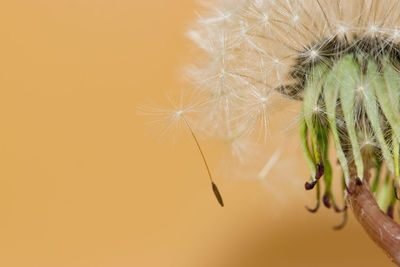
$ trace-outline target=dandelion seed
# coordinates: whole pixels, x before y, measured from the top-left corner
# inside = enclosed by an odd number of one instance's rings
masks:
[[[213,192],[219,204],[223,207],[224,203],[221,195],[216,184],[215,183],[204,153],[199,142],[199,140],[187,116],[198,111],[205,103],[200,102],[196,103],[185,104],[183,95],[182,93],[178,105],[169,97],[170,103],[173,107],[173,109],[166,109],[147,107],[140,107],[138,111],[141,114],[160,118],[152,121],[155,123],[167,121],[168,123],[163,131],[163,135],[164,134],[172,129],[170,128],[178,128],[181,123],[188,129],[196,145],[204,163],[207,171],[208,176],[210,180]],[[201,97],[198,94],[197,97]]]
[[[182,118],[190,132],[193,138],[200,153],[207,170],[208,175],[211,183],[214,194],[218,201],[221,206],[223,207],[224,205],[221,195],[215,183],[214,183],[212,175],[205,156],[203,152],[197,137],[192,128],[184,116],[182,112],[183,111],[178,111],[180,117],[182,117]]]

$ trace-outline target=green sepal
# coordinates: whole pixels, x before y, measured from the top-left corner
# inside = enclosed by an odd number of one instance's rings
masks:
[[[336,74],[338,83],[342,109],[343,109],[344,118],[352,149],[352,152],[357,171],[357,176],[361,179],[363,179],[364,171],[363,161],[362,157],[356,129],[355,112],[356,109],[355,104],[355,89],[359,86],[360,82],[360,71],[358,66],[351,55],[343,57],[338,63]]]

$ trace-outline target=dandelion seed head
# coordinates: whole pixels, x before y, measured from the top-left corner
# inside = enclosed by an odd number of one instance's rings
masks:
[[[188,73],[195,88],[208,93],[217,107],[212,107],[213,121],[223,102],[225,112],[221,116],[230,120],[217,120],[226,131],[226,135],[238,128],[242,127],[236,119],[242,110],[243,99],[248,99],[255,88],[267,88],[271,90],[283,85],[290,85],[298,90],[291,97],[300,98],[303,93],[302,89],[307,82],[308,73],[312,67],[320,63],[330,64],[347,54],[346,49],[375,50],[375,54],[383,54],[385,48],[383,43],[377,45],[367,40],[367,36],[397,39],[399,35],[397,17],[400,13],[393,7],[399,7],[394,0],[385,0],[385,5],[363,0],[344,1],[310,0],[248,0],[240,1],[225,0],[221,1],[209,1],[207,7],[209,11],[204,11],[187,35],[201,48],[207,51],[202,60],[197,63],[194,71]],[[391,12],[383,7],[391,6]],[[265,99],[261,99],[260,103],[265,103]],[[386,48],[393,45],[387,43]],[[249,120],[241,120],[247,124]]]
[[[278,96],[285,96],[292,100],[301,101],[302,106],[300,120],[305,129],[301,138],[312,178],[311,182],[315,182],[327,158],[327,144],[332,141],[347,183],[349,182],[348,164],[355,164],[358,176],[363,179],[366,155],[369,160],[381,159],[395,177],[396,146],[400,141],[400,123],[397,118],[400,111],[400,1],[394,0],[373,1],[369,0],[222,0],[208,1],[206,7],[186,35],[199,47],[199,57],[187,71],[187,78],[192,90],[204,95],[206,104],[193,125],[211,137],[217,137],[232,145],[232,153],[244,158],[247,140],[264,143],[269,129],[269,112]],[[186,109],[176,109],[174,117],[179,118],[186,113]]]

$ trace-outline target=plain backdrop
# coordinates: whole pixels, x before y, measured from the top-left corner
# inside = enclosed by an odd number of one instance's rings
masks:
[[[290,126],[284,133],[272,130],[265,156],[266,161],[279,146],[283,154],[264,180],[241,178],[238,174],[230,176],[221,162],[223,146],[214,140],[201,140],[227,207],[220,208],[213,197],[205,169],[193,142],[184,130],[174,142],[168,137],[159,142],[158,129],[147,125],[149,118],[137,115],[137,106],[155,103],[165,104],[165,91],[177,91],[182,87],[181,70],[191,56],[192,47],[184,35],[198,8],[193,0],[112,0],[1,0],[0,8],[0,266],[12,267],[153,267],[344,266],[392,266],[390,262],[365,234],[352,217],[344,230],[336,232],[330,228],[341,221],[340,215],[324,210],[314,215],[304,210],[304,205],[313,205],[314,193],[304,193],[303,185],[308,175],[298,144],[296,126]],[[284,111],[279,105],[269,123],[279,129],[295,120],[293,113]]]

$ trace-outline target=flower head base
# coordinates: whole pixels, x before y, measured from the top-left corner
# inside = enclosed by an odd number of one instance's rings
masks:
[[[365,173],[371,166],[378,165],[380,170],[382,163],[386,165],[390,175],[387,176],[386,183],[398,182],[399,176],[399,131],[399,107],[400,74],[393,65],[393,59],[397,62],[398,58],[383,57],[374,59],[368,54],[349,52],[350,53],[334,60],[328,65],[322,63],[312,68],[305,84],[303,99],[301,137],[306,158],[313,177],[311,181],[306,183],[306,189],[312,189],[323,175],[325,184],[324,203],[334,202],[331,190],[332,177],[331,166],[328,159],[328,150],[329,138],[332,137],[336,150],[336,154],[344,175],[345,185],[350,185],[350,165],[355,165],[357,175],[361,181],[369,180]],[[378,195],[378,199],[382,194],[386,198],[389,193],[394,201],[395,192],[390,185],[385,191]],[[388,202],[380,201],[382,208],[389,210],[393,208],[393,201]],[[377,178],[379,182],[379,172],[377,171]],[[318,106],[318,112],[314,111]],[[347,189],[351,194],[351,189]]]

